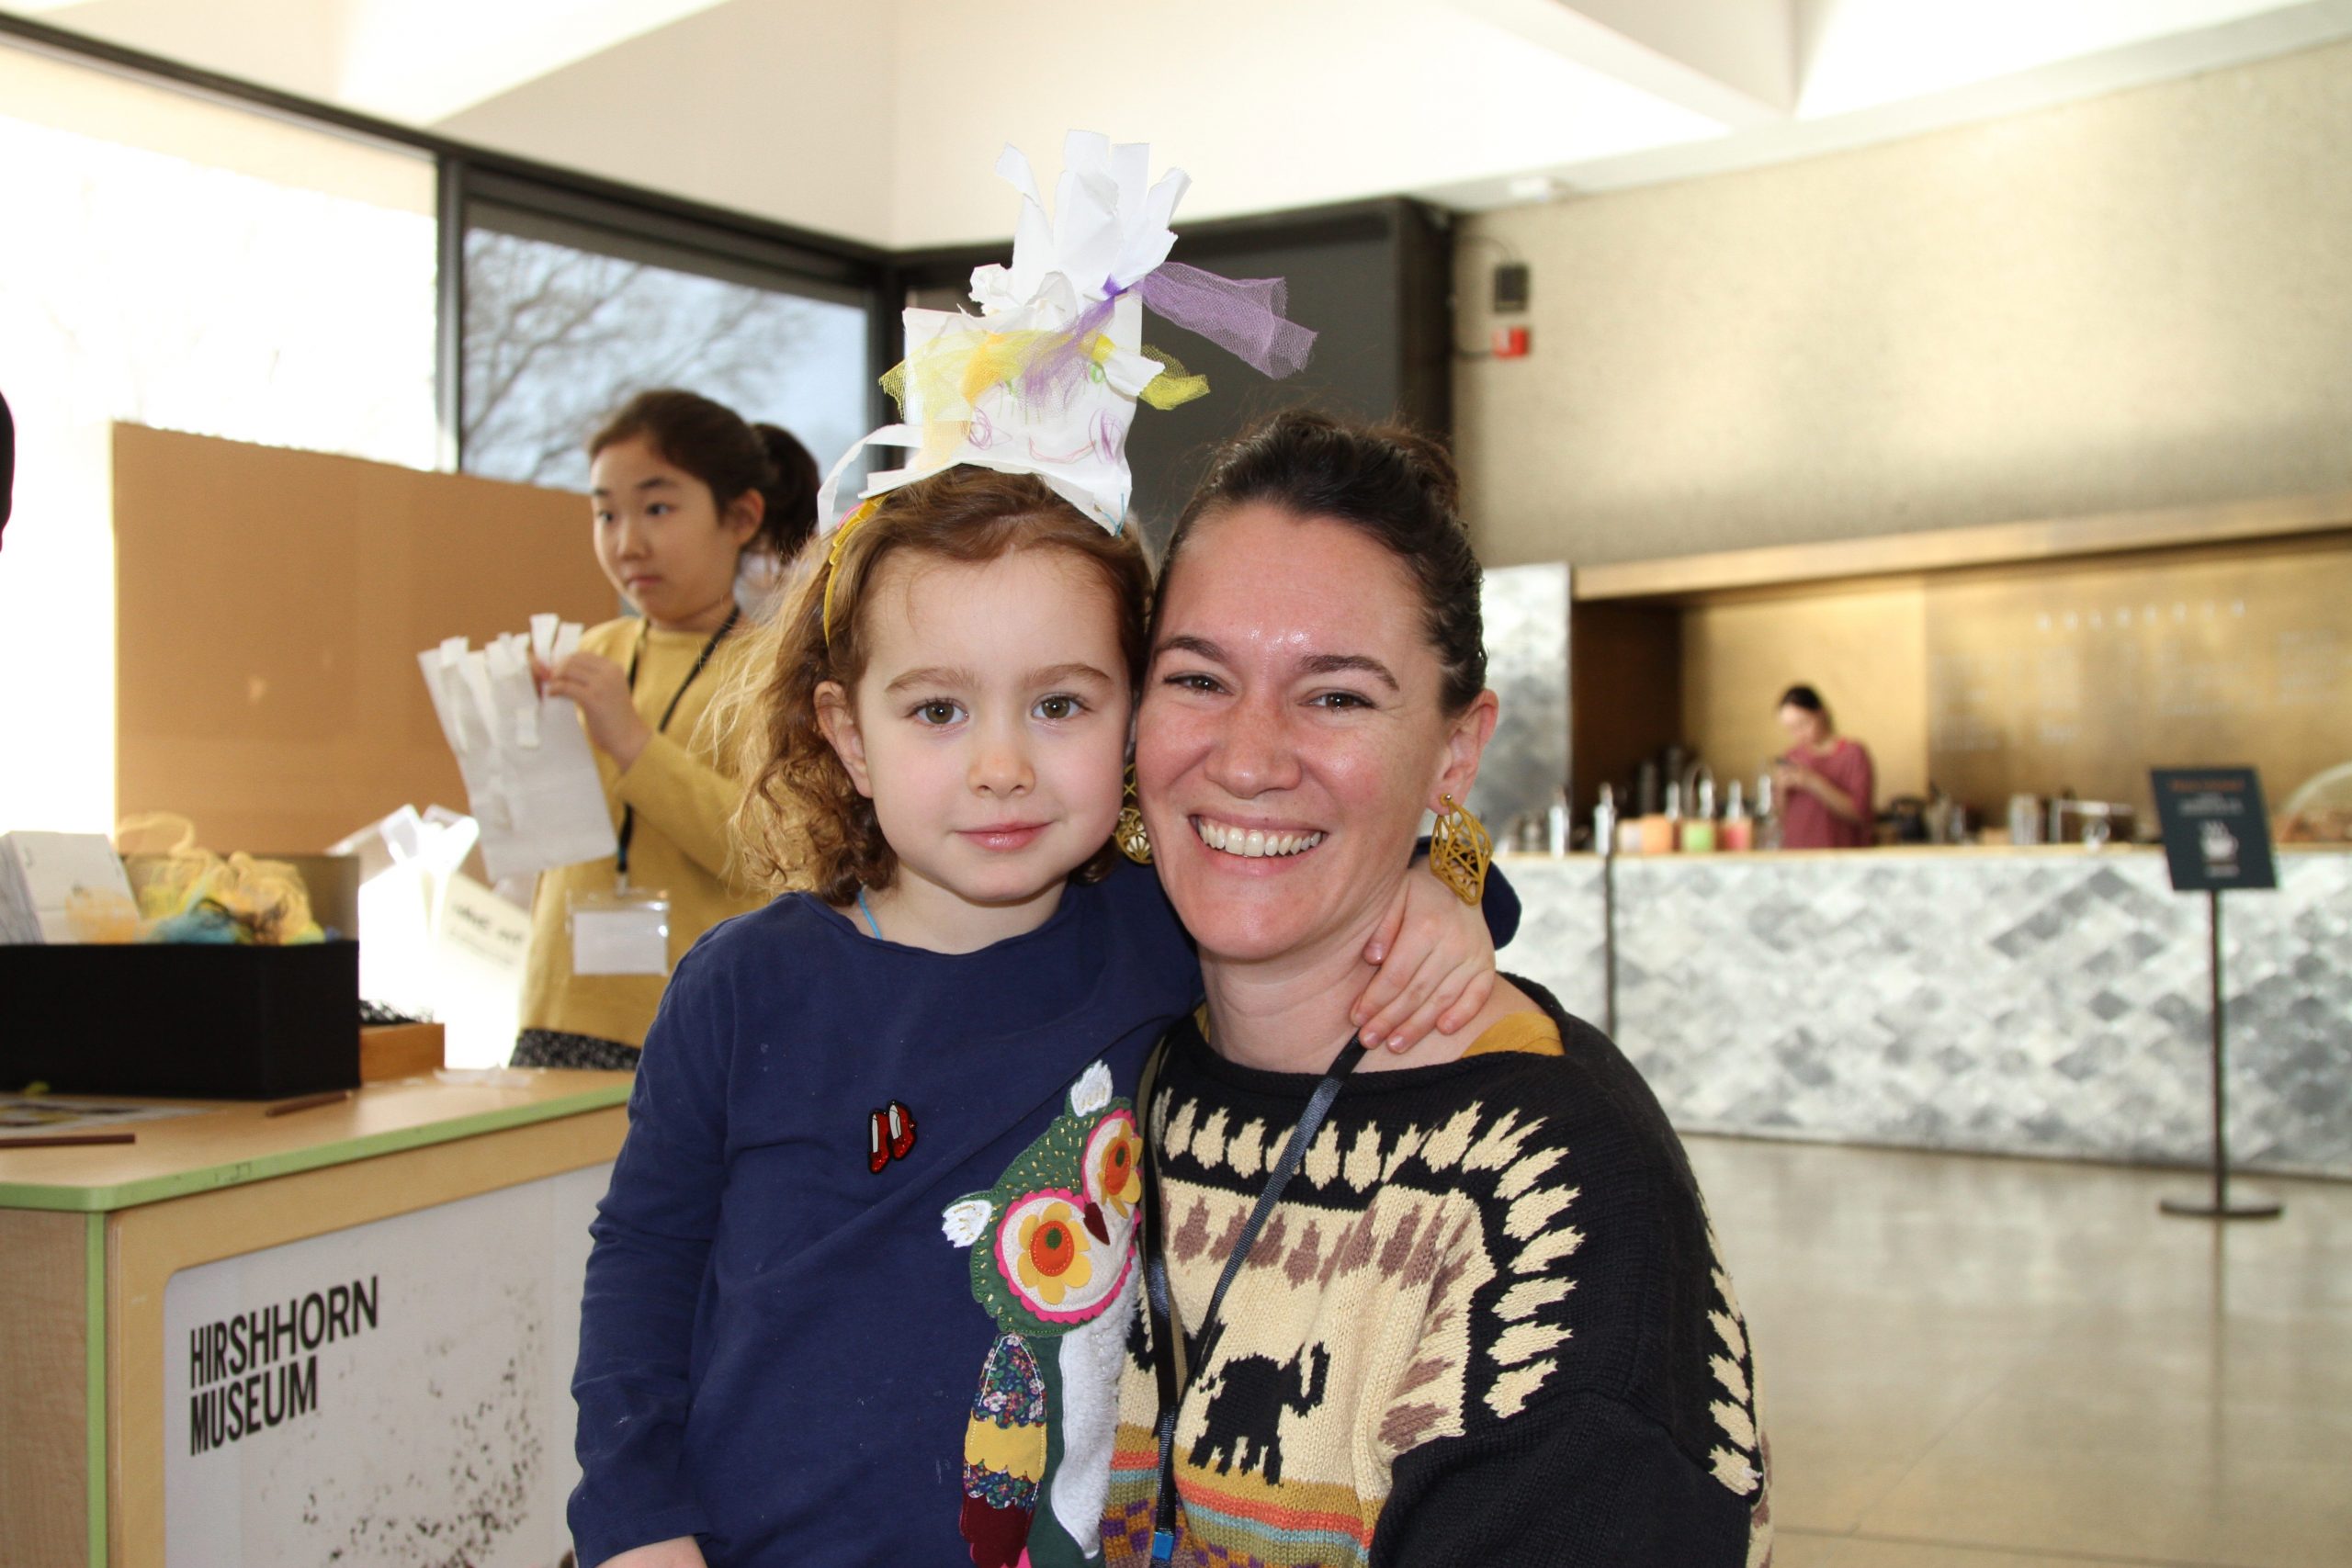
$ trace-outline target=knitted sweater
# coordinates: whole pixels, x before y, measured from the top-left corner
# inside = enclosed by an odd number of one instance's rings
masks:
[[[1744,1324],[1681,1147],[1638,1074],[1607,1039],[1521,979],[1550,1018],[1506,1018],[1457,1063],[1351,1077],[1225,1301],[1223,1337],[1181,1403],[1176,1442],[1181,1565],[1462,1564],[1737,1568],[1770,1562],[1767,1462]],[[1176,1026],[1149,1106],[1170,1282],[1191,1355],[1210,1292],[1315,1078],[1249,1070],[1218,1058],[1192,1021]],[[1110,1565],[1148,1562],[1156,1478],[1158,1393],[1146,1324],[1131,1340],[1103,1537]]]

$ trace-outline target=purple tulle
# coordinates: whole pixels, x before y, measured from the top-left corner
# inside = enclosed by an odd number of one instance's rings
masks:
[[[1141,279],[1137,287],[1147,306],[1157,314],[1218,344],[1270,378],[1280,379],[1304,368],[1317,333],[1284,318],[1287,287],[1283,278],[1231,279],[1184,264],[1166,262]]]
[[[1032,406],[1040,410],[1062,411],[1070,407],[1085,383],[1100,374],[1090,351],[1091,339],[1108,326],[1114,308],[1114,297],[1092,303],[1021,373],[1021,392]]]
[[[1136,286],[1148,310],[1218,344],[1271,378],[1283,378],[1305,366],[1317,334],[1284,318],[1287,285],[1282,278],[1230,279],[1184,264],[1164,263]],[[1089,305],[1069,326],[1057,334],[1019,374],[1020,396],[1041,416],[1072,408],[1088,382],[1102,376],[1091,352],[1093,338],[1110,325],[1119,290]]]

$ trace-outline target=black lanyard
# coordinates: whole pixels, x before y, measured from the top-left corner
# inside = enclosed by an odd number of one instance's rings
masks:
[[[1174,1471],[1175,1432],[1182,1397],[1213,1355],[1225,1325],[1219,1314],[1223,1301],[1287,1184],[1302,1165],[1307,1147],[1321,1126],[1346,1077],[1369,1053],[1359,1037],[1351,1039],[1316,1086],[1271,1173],[1220,1275],[1204,1314],[1195,1351],[1187,1359],[1187,1371],[1180,1374],[1176,1362],[1179,1332],[1160,1239],[1156,1141],[1148,1137],[1145,1154],[1145,1210],[1148,1300],[1160,1413],[1158,1425],[1159,1464],[1151,1558],[1158,1564],[1172,1561],[1178,1496]]]
[[[664,734],[684,696],[706,667],[718,646],[737,624],[741,606],[730,606],[728,615],[700,650],[690,670],[666,706],[654,731]],[[634,828],[634,807],[625,805],[623,819],[618,831],[616,858],[617,882],[625,889]],[[643,622],[627,672],[628,685],[633,699],[644,645],[650,631],[650,622]]]

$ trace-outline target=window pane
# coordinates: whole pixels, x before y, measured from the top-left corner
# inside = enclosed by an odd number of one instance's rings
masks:
[[[435,455],[434,167],[425,158],[0,44],[0,169],[7,170],[10,247],[0,275],[0,381],[17,423],[17,507],[0,554],[0,733],[35,748],[40,765],[0,769],[0,827],[108,831],[114,824],[114,605],[108,425],[117,420],[431,468]],[[201,637],[208,617],[267,615],[267,604],[192,605],[187,636]]]
[[[584,491],[588,483],[583,444],[602,420],[639,389],[681,386],[718,400],[750,419],[787,428],[826,467],[867,428],[867,312],[865,307],[665,266],[479,226],[467,231],[462,461],[469,472]]]

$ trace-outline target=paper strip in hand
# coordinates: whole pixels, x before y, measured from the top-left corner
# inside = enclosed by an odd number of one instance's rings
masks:
[[[581,628],[571,622],[541,629],[542,617],[534,617],[531,635],[509,634],[477,650],[457,637],[418,654],[420,669],[468,791],[470,808],[481,829],[481,846],[488,874],[493,881],[610,856],[616,848],[616,827],[585,733],[571,700],[539,696],[527,660],[543,641],[558,663],[577,646]]]

